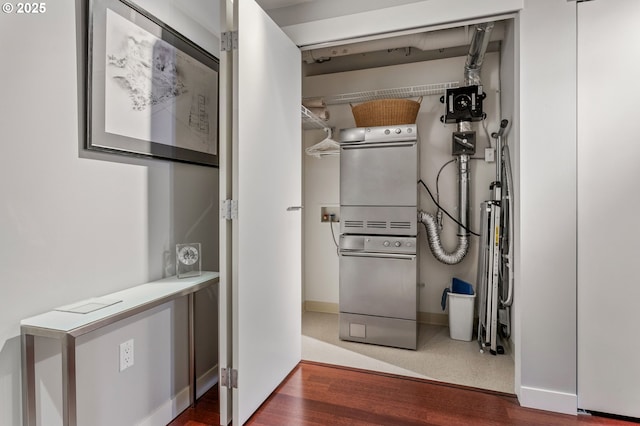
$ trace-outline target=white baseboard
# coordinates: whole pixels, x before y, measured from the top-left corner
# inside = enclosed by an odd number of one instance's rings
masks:
[[[418,323],[427,324],[429,325],[448,326],[449,324],[448,314],[425,312],[421,312],[421,311],[417,313],[417,319]]]
[[[176,394],[172,399],[168,400],[152,413],[141,421],[136,424],[138,426],[156,426],[162,424],[167,424],[170,422],[189,406],[189,389],[186,387]],[[196,397],[199,398],[207,391],[217,384],[218,380],[218,366],[217,364],[196,379]]]
[[[577,395],[568,393],[554,391],[543,389],[521,386],[518,398],[521,406],[531,408],[572,415],[577,415]]]
[[[176,417],[189,406],[189,392],[187,387],[178,393],[174,398],[168,400],[152,413],[135,425],[138,426],[156,426],[162,424],[167,424]]]
[[[325,313],[338,314],[339,312],[339,305],[336,303],[327,302],[309,301],[304,301],[304,311]]]
[[[218,383],[218,370],[219,372],[218,363],[216,365],[197,378],[196,383],[196,397],[199,398],[205,393]]]

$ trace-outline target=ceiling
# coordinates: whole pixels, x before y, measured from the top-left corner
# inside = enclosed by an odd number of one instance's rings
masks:
[[[311,21],[325,19],[393,6],[426,0],[298,0],[256,0],[256,3],[262,7],[279,26],[283,27]],[[213,0],[172,0],[175,7],[197,22],[203,27],[214,34],[219,34],[219,1]]]
[[[372,49],[364,53],[335,57],[313,63],[303,63],[303,75],[313,75],[348,71],[356,69],[378,67],[464,55],[469,50],[465,42],[465,46],[459,46],[425,51],[400,45],[396,46],[392,49],[376,50]],[[281,26],[290,25],[317,19],[325,19],[341,15],[376,9],[382,9],[394,5],[411,3],[423,0],[270,0],[255,0]],[[177,8],[197,22],[213,34],[219,34],[219,2],[210,0],[174,0]],[[488,51],[496,49],[497,45],[493,42]]]

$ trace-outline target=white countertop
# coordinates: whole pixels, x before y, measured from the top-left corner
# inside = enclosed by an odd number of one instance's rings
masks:
[[[110,302],[119,301],[108,306],[86,313],[82,313],[54,310],[25,319],[20,322],[21,326],[46,329],[58,332],[70,332],[75,329],[97,322],[104,321],[140,307],[172,296],[185,295],[197,290],[203,283],[220,278],[218,272],[203,271],[200,276],[179,279],[175,276],[140,285],[96,298],[75,302],[74,306],[82,305],[83,302],[90,303],[102,300]]]

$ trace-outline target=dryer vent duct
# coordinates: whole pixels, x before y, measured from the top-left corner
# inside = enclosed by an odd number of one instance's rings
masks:
[[[494,29],[494,22],[488,22],[486,23],[478,24],[475,28],[474,36],[471,43],[465,66],[464,81],[464,86],[476,85],[481,86],[480,71],[483,63],[484,57]]]
[[[470,31],[470,26],[457,28],[426,32],[380,39],[371,41],[352,43],[331,47],[308,50],[302,52],[303,60],[308,64],[327,61],[334,57],[352,55],[378,51],[400,49],[409,47],[418,49],[422,51],[429,51],[471,45],[473,47],[478,31]],[[492,31],[487,31],[488,38],[478,42],[485,52],[489,42],[504,39],[504,25],[496,24]]]
[[[470,183],[469,154],[462,154],[457,157],[458,169],[458,209],[459,213],[458,220],[459,227],[458,232],[458,245],[452,252],[447,252],[442,245],[441,236],[435,218],[428,213],[420,211],[417,219],[426,226],[429,245],[434,257],[440,262],[451,265],[461,262],[467,254],[469,246],[468,238],[469,234],[468,226],[469,222],[469,191]],[[494,26],[493,21],[476,25],[464,69],[464,86],[473,85],[481,86],[480,73],[483,61]],[[471,121],[465,121],[457,124],[458,132],[471,132]]]

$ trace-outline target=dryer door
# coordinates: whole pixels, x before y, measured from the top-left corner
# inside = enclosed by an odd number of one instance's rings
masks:
[[[418,153],[417,142],[412,142],[403,142],[343,145],[341,149],[340,168],[340,204],[344,206],[417,206]]]

